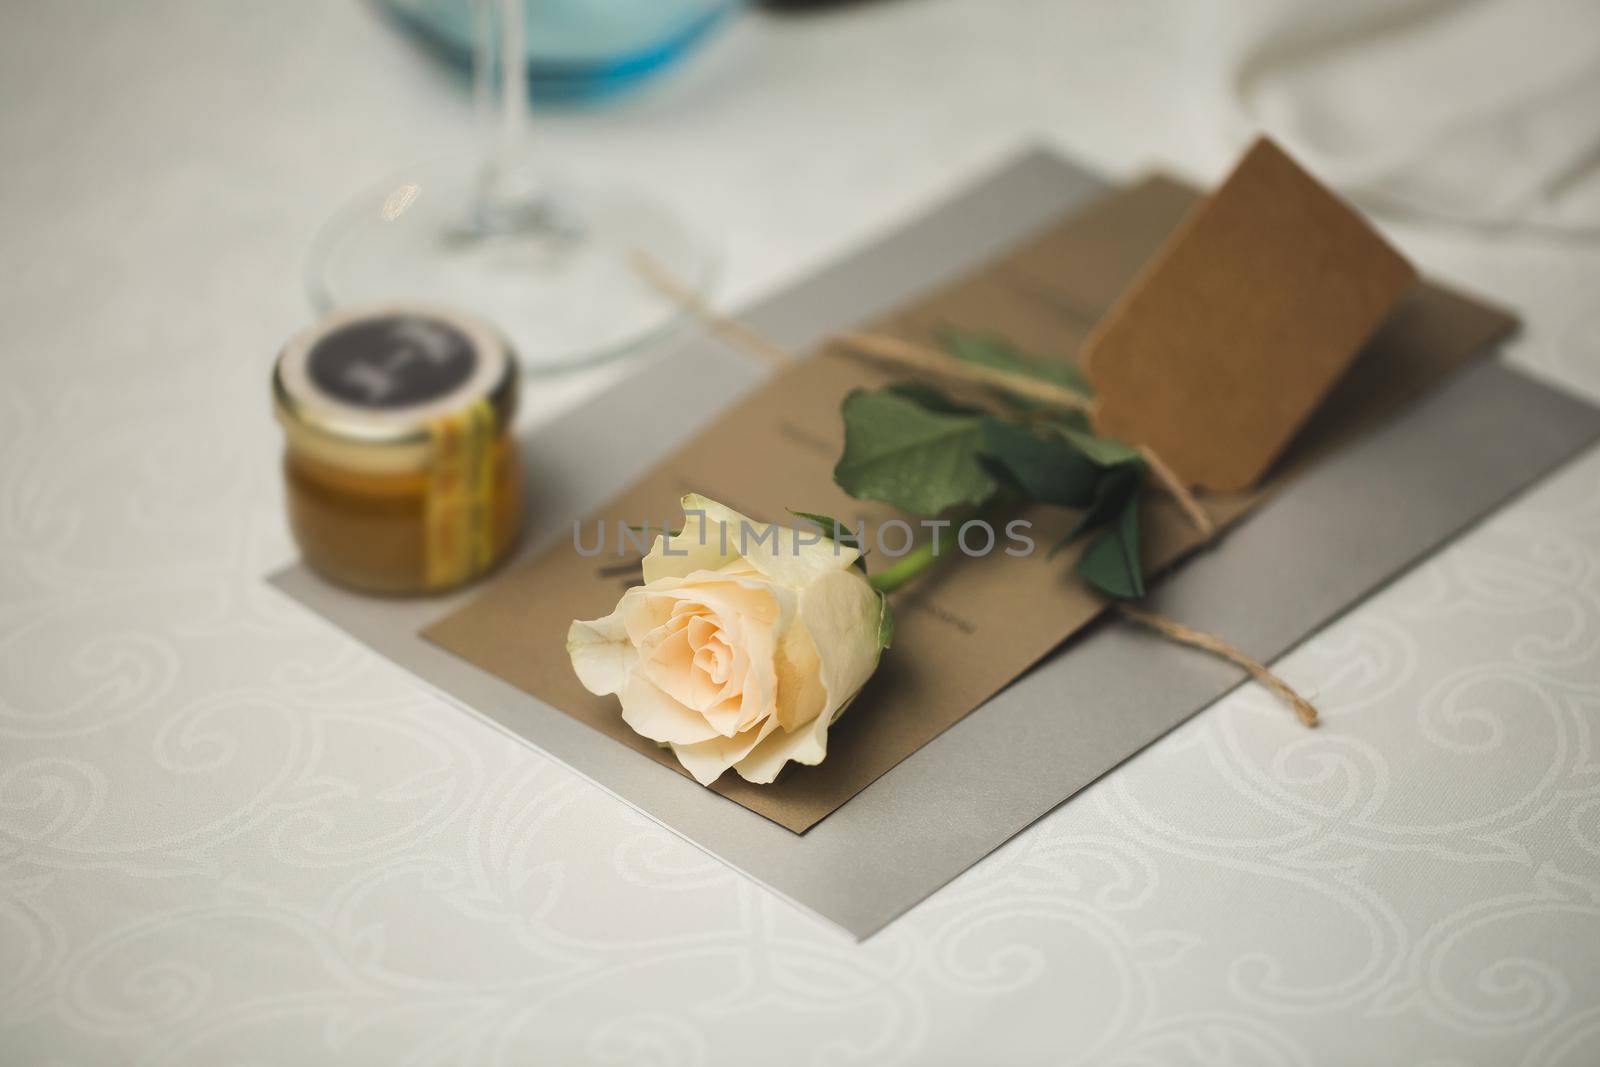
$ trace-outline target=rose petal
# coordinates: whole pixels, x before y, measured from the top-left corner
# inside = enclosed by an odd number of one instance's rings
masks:
[[[819,660],[818,676],[828,696],[823,709],[808,724],[773,735],[734,768],[748,781],[764,784],[772,781],[788,759],[814,766],[826,757],[828,728],[875,671],[880,655],[877,637],[879,607],[877,594],[856,571],[843,571],[821,576],[800,594],[799,622],[812,637]]]
[[[644,586],[630,588],[622,597],[616,612],[621,618],[629,640],[637,646],[643,644],[653,632],[670,621],[673,607],[679,602],[664,594],[679,583],[679,579],[669,579],[661,583],[661,589]]]
[[[852,570],[824,575],[803,591],[800,597],[799,616],[814,641],[821,664],[820,677],[828,693],[828,711],[835,711],[858,691],[876,669],[881,651],[878,642],[880,607],[878,595],[859,572]]]
[[[743,577],[715,571],[700,571],[663,585],[658,594],[663,599],[703,606],[709,613],[719,616],[724,623],[733,616],[742,616],[768,624],[786,625],[799,603],[793,591],[775,584],[764,576]]]
[[[749,726],[745,721],[741,694],[735,694],[725,700],[707,707],[700,712],[717,732],[724,737],[734,737]]]
[[[634,672],[620,695],[623,720],[638,734],[660,743],[692,744],[718,737],[717,733],[702,715],[679,703],[639,672]]]
[[[625,721],[639,734],[672,746],[681,763],[700,782],[709,784],[731,765],[750,781],[770,782],[790,759],[814,764],[826,757],[828,728],[877,666],[878,599],[861,575],[848,568],[858,554],[825,541],[803,544],[798,531],[778,526],[744,558],[722,553],[722,536],[737,539],[750,520],[713,501],[689,495],[684,556],[659,539],[646,564],[647,585],[626,592],[610,617],[572,624],[568,648],[580,678],[591,691],[619,693]]]
[[[759,725],[730,738],[720,737],[697,744],[672,744],[672,749],[679,762],[701,785],[710,785],[731,766],[735,765],[777,730],[776,719],[770,717]]]
[[[807,765],[817,765],[825,759],[827,754],[827,731],[854,699],[853,695],[827,716],[820,716],[812,723],[795,732],[779,730],[773,733],[733,767],[742,778],[753,784],[769,784],[774,781],[786,763],[792,761]]]
[[[798,620],[785,634],[780,643],[775,663],[777,689],[776,714],[783,730],[792,731],[815,718],[826,706],[827,692],[821,678],[821,664],[815,643],[803,620]]]
[[[639,648],[640,658],[638,670],[654,684],[673,699],[694,711],[706,706],[707,702],[700,696],[693,651],[690,647],[685,626],[669,623],[652,632]]]
[[[704,514],[707,535],[719,550],[724,545],[769,578],[792,588],[803,588],[820,575],[850,567],[859,556],[859,550],[840,545],[812,530],[800,531],[775,524],[758,523],[719,503],[697,494],[688,494],[681,502],[686,515]]]
[[[609,695],[621,691],[626,684],[638,657],[622,622],[622,604],[607,617],[589,621],[575,620],[568,629],[567,648],[575,672],[586,689],[598,695]]]
[[[725,551],[721,539],[721,527],[710,523],[705,515],[686,514],[684,526],[674,537],[658,535],[642,562],[643,577],[647,585],[660,579],[685,577],[697,571],[714,571],[739,558],[731,549]]]
[[[737,695],[741,709],[736,719],[719,723],[725,736],[748,727],[774,712],[778,688],[775,664],[778,643],[796,615],[800,599],[795,592],[763,576],[748,578],[716,572],[700,572],[666,583],[660,595],[706,606],[730,650],[729,677],[718,693],[717,704]],[[709,705],[696,703],[695,707],[709,712]]]

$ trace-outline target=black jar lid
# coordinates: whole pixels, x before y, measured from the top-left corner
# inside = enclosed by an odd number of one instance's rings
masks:
[[[480,320],[450,309],[412,302],[344,308],[293,335],[280,352],[273,375],[274,406],[291,444],[333,464],[356,469],[393,471],[425,468],[431,459],[438,424],[461,416],[480,404],[487,407],[495,434],[508,430],[515,413],[518,374],[514,355],[499,333]]]

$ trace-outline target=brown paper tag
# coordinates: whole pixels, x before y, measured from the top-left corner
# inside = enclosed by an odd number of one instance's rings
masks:
[[[1025,513],[1040,550],[1022,559],[997,553],[935,569],[895,596],[896,631],[893,647],[862,694],[829,733],[827,760],[817,767],[793,767],[774,785],[751,785],[729,771],[712,786],[718,793],[797,832],[804,831],[1001,689],[1096,616],[1106,605],[1074,575],[1077,547],[1050,558],[1046,551],[1077,517],[1064,509],[1034,508]],[[850,499],[830,476],[844,439],[839,404],[850,388],[883,386],[894,376],[854,359],[825,352],[795,362],[734,406],[628,489],[582,522],[586,544],[594,544],[594,523],[674,521],[680,495],[694,490],[762,521],[792,521],[785,509],[798,508],[875,524],[900,516],[889,508]],[[1052,226],[972,274],[920,299],[872,327],[927,344],[947,325],[1002,333],[1032,352],[1066,355],[1076,351],[1104,310],[1194,204],[1193,192],[1157,178],[1111,196]],[[633,733],[621,719],[616,698],[592,696],[575,679],[564,645],[569,622],[608,614],[626,587],[640,580],[635,554],[583,557],[566,535],[530,561],[499,573],[467,605],[423,631],[437,644],[662,764],[676,768],[672,754]],[[1220,526],[1242,515],[1297,467],[1430,386],[1513,325],[1506,315],[1426,285],[1386,326],[1273,475],[1255,493],[1208,496],[1204,506]],[[1142,512],[1144,563],[1152,575],[1200,545],[1200,536],[1170,499],[1152,493]],[[1059,710],[1066,717],[1088,710],[1070,699]],[[973,782],[974,790],[1003,785]]]
[[[1225,493],[1255,486],[1416,280],[1416,271],[1353,210],[1309,176],[1270,140],[1257,141],[1222,186],[1195,209],[1124,293],[1087,341],[1080,358],[1097,392],[1096,427],[1102,434],[1150,446],[1189,484]]]

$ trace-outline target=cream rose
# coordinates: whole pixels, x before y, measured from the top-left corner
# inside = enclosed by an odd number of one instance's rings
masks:
[[[571,624],[567,646],[576,675],[591,693],[619,696],[624,721],[637,733],[673,750],[680,763],[704,786],[714,782],[729,766],[750,783],[770,783],[789,760],[814,766],[826,758],[829,727],[875,670],[880,656],[887,606],[854,564],[859,551],[806,531],[755,523],[709,498],[684,496],[685,527],[670,538],[658,537],[642,564],[645,584],[627,590],[610,616]]]

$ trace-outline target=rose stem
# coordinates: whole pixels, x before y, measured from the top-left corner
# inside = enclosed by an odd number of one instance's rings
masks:
[[[887,594],[894,592],[942,558],[947,558],[948,552],[957,542],[958,533],[957,526],[953,523],[941,528],[937,536],[913,550],[893,564],[870,577],[869,582],[874,589]]]

